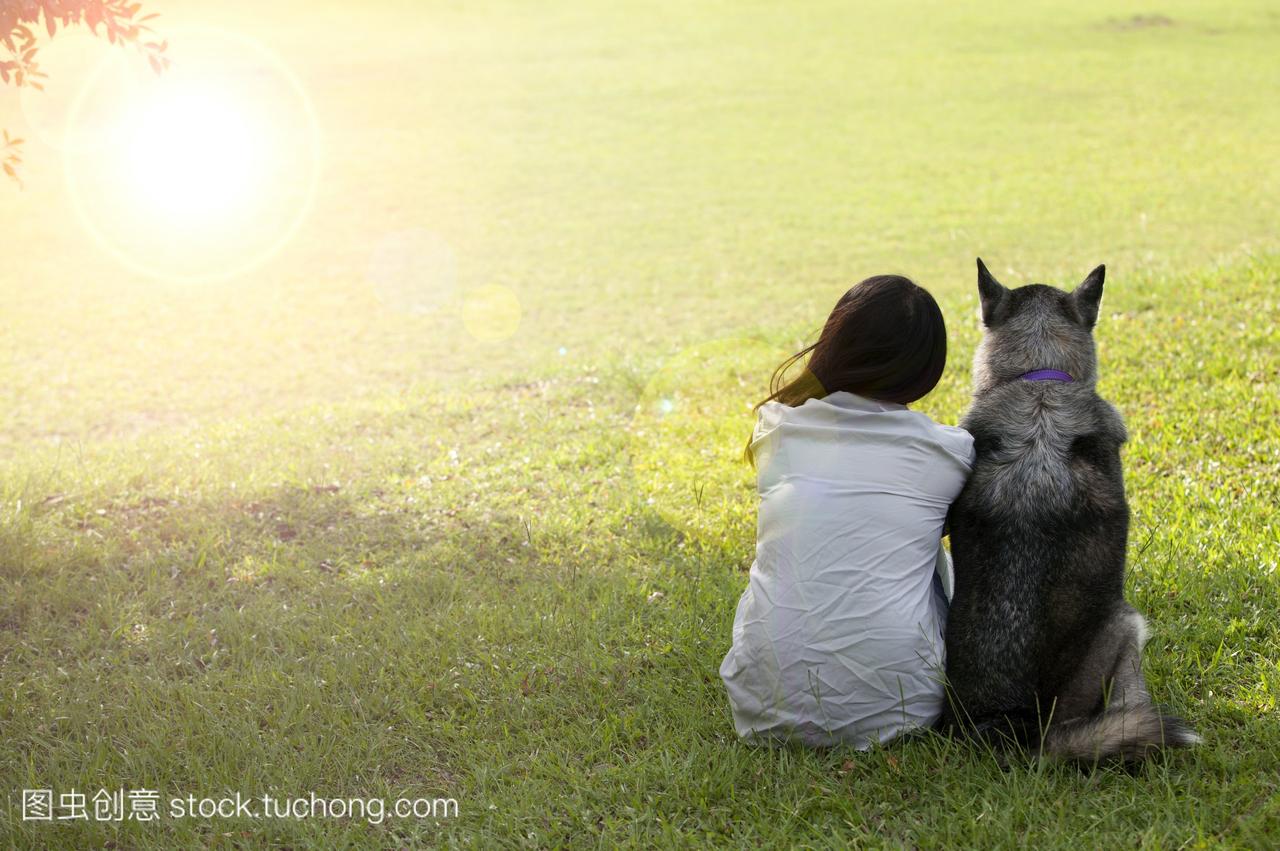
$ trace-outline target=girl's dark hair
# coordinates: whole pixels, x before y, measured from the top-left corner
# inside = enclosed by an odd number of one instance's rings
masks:
[[[845,391],[872,399],[907,404],[925,396],[938,382],[946,365],[946,331],[942,314],[932,295],[909,279],[895,274],[870,277],[849,289],[834,307],[817,341],[788,358],[772,373],[769,395],[754,406],[756,411],[770,400],[797,407],[811,398],[820,398],[835,391]],[[785,380],[787,371],[807,355],[807,368],[795,379]],[[744,458],[754,464],[749,440]]]

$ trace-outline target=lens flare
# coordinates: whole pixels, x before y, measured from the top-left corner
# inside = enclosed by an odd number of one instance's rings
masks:
[[[133,271],[169,281],[194,282],[224,279],[256,267],[274,255],[300,227],[314,197],[319,173],[319,130],[312,107],[298,79],[270,50],[254,41],[220,30],[175,31],[171,39],[171,68],[157,77],[127,51],[116,51],[93,71],[73,102],[68,120],[68,137],[77,141],[64,149],[64,165],[71,198],[82,223],[99,244]]]
[[[480,342],[492,343],[507,340],[515,334],[520,324],[523,312],[519,298],[512,289],[499,285],[489,285],[478,288],[464,298],[462,306],[462,318],[465,329]]]

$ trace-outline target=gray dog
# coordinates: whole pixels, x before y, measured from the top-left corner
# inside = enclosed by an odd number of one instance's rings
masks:
[[[996,281],[978,259],[978,281],[985,334],[974,361],[974,403],[961,424],[974,436],[977,458],[971,477],[950,511],[950,529],[956,588],[945,634],[949,702],[941,726],[999,743],[1011,740],[1053,756],[1092,762],[1102,759],[1140,760],[1156,747],[1193,745],[1199,738],[1182,720],[1162,715],[1152,703],[1139,663],[1147,632],[1144,618],[1124,601],[1123,586],[1129,518],[1119,454],[1127,433],[1119,412],[1096,394],[1097,364],[1092,332],[1098,316],[1106,268],[1098,266],[1071,294],[1039,283],[1009,290]]]

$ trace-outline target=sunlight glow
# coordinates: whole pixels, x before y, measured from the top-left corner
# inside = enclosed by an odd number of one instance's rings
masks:
[[[273,257],[297,231],[313,200],[319,176],[319,128],[309,100],[298,78],[265,45],[218,29],[173,33],[170,68],[158,76],[125,52],[115,51],[89,74],[71,107],[62,148],[69,191],[81,223],[100,245],[132,271],[162,280],[186,283],[221,280],[246,272]]]
[[[136,200],[160,217],[199,220],[236,214],[253,202],[253,188],[260,183],[262,133],[252,127],[250,118],[236,107],[232,99],[216,91],[174,87],[140,103],[125,124],[127,130],[122,135],[122,155],[137,193]]]

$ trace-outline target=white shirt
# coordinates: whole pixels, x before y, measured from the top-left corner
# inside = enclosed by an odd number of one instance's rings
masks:
[[[938,425],[923,414],[842,391],[792,407],[771,401],[760,409],[752,445],[757,460],[760,501],[756,558],[736,612],[732,646],[720,667],[739,736],[792,739],[817,746],[845,743],[862,749],[913,727],[931,725],[942,711],[943,634],[951,576],[941,536],[948,508],[964,484],[974,460],[972,436],[961,428]],[[945,585],[941,591],[934,584],[935,571]]]

